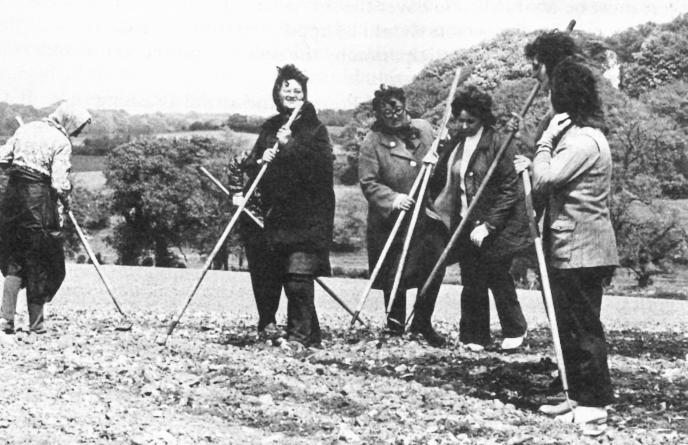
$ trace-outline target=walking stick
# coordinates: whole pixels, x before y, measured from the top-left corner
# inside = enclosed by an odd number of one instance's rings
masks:
[[[386,309],[386,314],[389,314],[393,305],[399,287],[410,245],[421,210],[424,206],[424,199],[432,172],[433,166],[431,163],[426,163],[421,170],[422,180],[420,190],[418,194],[401,253],[394,280],[388,305]],[[458,67],[455,74],[446,103],[443,118],[440,125],[437,136],[432,144],[430,151],[436,155],[440,140],[443,136],[448,122],[451,116],[451,105],[457,90],[460,80],[465,80],[470,74],[471,70],[470,66],[464,73],[463,67]],[[400,325],[404,324],[405,320],[394,320]]]
[[[116,327],[115,330],[122,331],[128,331],[132,329],[132,324],[127,315],[122,310],[118,303],[110,285],[100,266],[101,266],[97,258],[87,240],[72,211],[70,209],[67,214],[75,229],[80,240],[97,272],[122,319],[122,324]]]
[[[223,245],[244,209],[248,201],[255,191],[260,181],[267,169],[269,163],[264,163],[252,183],[245,196],[245,200],[239,205],[218,241],[208,257],[200,275],[180,309],[168,328],[165,336],[156,340],[156,344],[164,345],[173,332],[187,308],[194,296],[207,272],[210,268],[215,257]],[[303,104],[303,102],[293,109],[291,116],[283,127],[289,128],[295,120]],[[278,148],[280,142],[276,142],[273,148]]]
[[[508,137],[504,141],[499,149],[484,178],[466,211],[466,214],[453,233],[448,243],[424,284],[418,295],[417,299],[425,298],[426,293],[440,270],[444,265],[450,252],[453,248],[475,209],[490,180],[496,169],[498,164],[512,141],[517,130],[509,133]],[[524,116],[532,104],[540,88],[539,81],[534,87],[520,112],[520,116]],[[413,315],[413,310],[406,321],[406,325],[410,321]]]
[[[367,323],[360,317],[353,312],[344,301],[339,298],[334,291],[325,284],[319,277],[315,277],[315,282],[319,284],[322,288],[327,293],[351,315],[355,315],[355,319],[365,326]],[[230,191],[215,177],[203,166],[199,166],[199,171],[204,174],[227,196],[231,198],[232,196]],[[255,214],[245,207],[243,211],[246,215],[250,217],[255,224],[262,229],[264,229],[264,224]]]
[[[562,387],[568,407],[573,413],[573,406],[569,397],[569,391],[568,382],[558,328],[546,263],[545,258],[542,239],[538,230],[532,198],[532,190],[531,183],[528,171],[526,169],[521,173],[524,187],[526,210],[528,216],[530,232],[534,242],[541,280],[542,290],[553,339],[554,346],[557,363],[562,382]]]

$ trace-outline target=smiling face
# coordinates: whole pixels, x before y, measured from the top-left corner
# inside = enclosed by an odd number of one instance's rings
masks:
[[[402,101],[395,97],[392,97],[382,103],[380,111],[381,117],[385,125],[390,128],[399,128],[405,123],[405,105]]]
[[[482,121],[477,117],[465,110],[461,110],[461,111],[457,118],[458,130],[461,136],[465,137],[474,136],[483,125]]]
[[[279,91],[279,98],[283,107],[287,109],[292,110],[298,106],[304,99],[304,95],[302,85],[294,79],[287,79],[282,84]]]

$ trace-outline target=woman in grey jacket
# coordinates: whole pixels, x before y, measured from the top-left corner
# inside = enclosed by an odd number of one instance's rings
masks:
[[[429,123],[420,119],[411,119],[406,110],[405,95],[402,89],[383,85],[376,93],[372,103],[377,119],[360,148],[359,169],[360,186],[369,205],[367,224],[367,243],[370,271],[375,267],[400,210],[411,211],[414,201],[408,194],[434,139],[433,129]],[[406,289],[422,287],[446,242],[448,235],[441,223],[422,213],[415,229],[399,289],[388,317],[388,327],[392,335],[402,335],[406,314]],[[435,280],[423,299],[416,302],[414,319],[410,329],[412,333],[421,334],[433,347],[445,344],[445,339],[432,328],[431,319],[437,295],[444,275],[443,270]],[[397,235],[373,288],[383,290],[387,307],[402,249],[403,235]],[[408,225],[404,225],[399,233],[406,234]]]
[[[551,101],[556,114],[538,142],[536,154],[532,164],[534,191],[542,196],[547,204],[545,211],[544,240],[556,316],[559,328],[571,399],[576,402],[573,414],[566,403],[541,406],[541,412],[558,416],[562,420],[583,423],[600,423],[606,421],[607,414],[605,406],[614,401],[607,360],[606,340],[600,317],[603,286],[611,277],[618,262],[615,238],[607,205],[611,184],[612,161],[609,146],[603,132],[601,105],[593,73],[586,66],[566,59],[554,69],[551,79]],[[524,169],[529,163],[525,158],[518,158],[517,169]]]

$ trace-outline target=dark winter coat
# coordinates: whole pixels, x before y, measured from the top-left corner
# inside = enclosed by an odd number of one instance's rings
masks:
[[[27,287],[27,300],[33,304],[43,304],[52,300],[65,278],[65,270],[62,234],[59,221],[56,191],[51,186],[51,177],[23,167],[14,166],[11,170],[9,180],[0,211],[0,268],[4,276],[11,275],[22,277],[22,286]]]
[[[400,193],[408,194],[422,166],[422,160],[432,145],[434,137],[431,125],[424,120],[412,119],[411,126],[417,130],[409,141],[409,147],[401,137],[378,131],[371,131],[366,137],[360,149],[359,162],[359,180],[363,193],[369,204],[367,222],[367,241],[369,269],[372,272],[399,214],[398,210],[393,209],[393,201]],[[441,223],[432,220],[421,212],[407,258],[401,285],[402,289],[416,288],[422,286],[446,242],[447,234]],[[374,288],[391,290],[407,229],[407,225],[403,225],[397,235],[378,277],[374,283]],[[405,220],[410,220],[410,214]]]
[[[514,150],[510,147],[506,151],[497,166],[475,209],[469,217],[469,221],[465,227],[462,237],[468,237],[474,228],[483,223],[487,223],[490,233],[480,248],[486,256],[497,259],[511,256],[531,243],[524,198],[523,185],[513,166]],[[465,176],[467,201],[470,206],[485,176],[502,144],[501,138],[490,128],[484,128],[482,135],[468,165]],[[435,199],[443,189],[447,181],[449,157],[455,149],[459,150],[454,159],[459,163],[463,152],[464,139],[456,136],[441,145],[439,159],[430,182],[431,198]],[[450,219],[451,233],[456,229],[461,221],[461,202],[457,198],[457,204]],[[459,249],[454,249],[450,256],[450,261],[454,263],[460,254]],[[456,194],[460,193],[457,186]]]
[[[259,185],[261,207],[265,223],[264,234],[269,248],[278,254],[287,256],[300,252],[316,254],[319,263],[313,272],[318,275],[328,275],[330,270],[329,255],[333,232],[335,201],[333,186],[333,153],[327,129],[318,119],[313,105],[307,102],[302,107],[301,115],[291,126],[292,140],[280,149],[277,155],[269,165]],[[258,162],[267,148],[272,148],[277,141],[276,134],[280,127],[286,123],[288,116],[280,114],[267,120],[261,127],[261,131],[252,151],[245,164],[250,177],[254,178],[261,167]]]

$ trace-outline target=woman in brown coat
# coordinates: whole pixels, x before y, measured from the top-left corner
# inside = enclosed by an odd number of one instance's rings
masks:
[[[360,148],[359,167],[360,186],[369,204],[367,232],[367,242],[370,271],[374,268],[400,211],[412,209],[414,201],[408,194],[420,170],[423,159],[432,145],[434,136],[432,126],[427,121],[410,118],[405,108],[405,95],[402,89],[383,85],[376,93],[372,103],[377,119]],[[432,220],[422,212],[415,230],[399,289],[387,321],[388,329],[395,335],[402,335],[406,314],[406,289],[422,287],[447,240],[446,230],[439,221]],[[431,319],[443,274],[440,273],[423,300],[416,303],[411,332],[422,335],[432,346],[444,345],[445,339],[432,328]],[[387,308],[407,228],[402,225],[373,288],[383,290]]]

